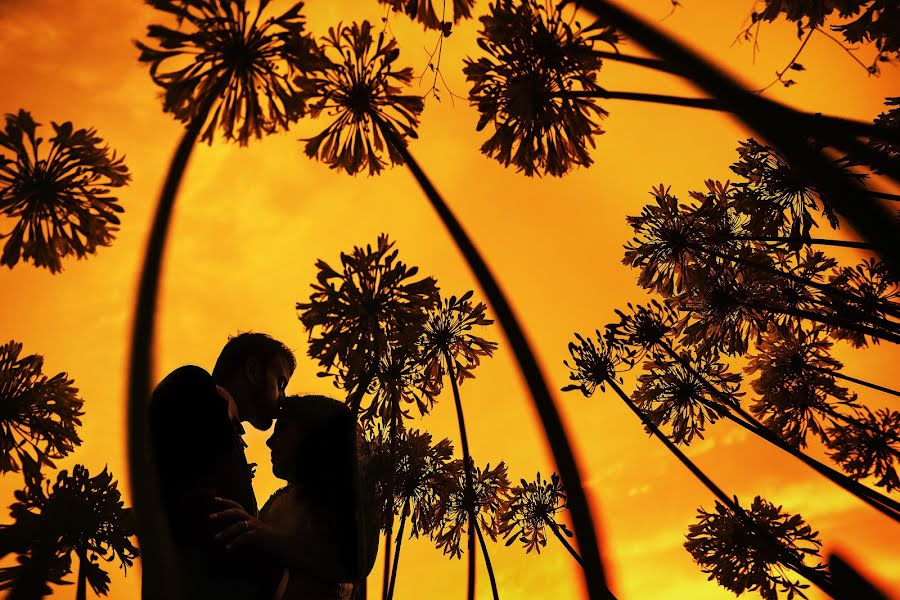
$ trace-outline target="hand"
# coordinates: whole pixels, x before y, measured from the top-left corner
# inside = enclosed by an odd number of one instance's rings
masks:
[[[250,514],[237,502],[216,496],[213,500],[224,509],[212,514],[210,518],[216,525],[219,530],[214,539],[225,544],[227,550],[233,550],[249,543],[267,548],[273,546],[275,542],[275,534],[271,527],[256,517]]]

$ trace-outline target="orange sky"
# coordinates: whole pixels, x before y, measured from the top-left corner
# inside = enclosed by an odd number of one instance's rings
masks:
[[[22,341],[25,352],[45,355],[45,373],[69,372],[85,397],[84,443],[64,466],[82,462],[95,472],[108,465],[127,491],[124,421],[126,348],[138,268],[158,190],[182,127],[163,112],[155,90],[131,43],[155,17],[142,3],[117,0],[0,0],[0,113],[29,109],[39,122],[72,120],[76,126],[91,127],[126,157],[134,180],[120,195],[126,211],[118,240],[88,260],[67,262],[64,272],[55,276],[26,264],[0,271],[2,338]],[[394,169],[377,178],[345,176],[307,159],[296,139],[316,132],[324,125],[306,120],[289,132],[241,148],[221,143],[196,150],[176,207],[161,296],[157,376],[188,362],[211,368],[227,335],[249,329],[269,332],[294,348],[300,359],[289,393],[333,392],[328,380],[317,379],[293,305],[307,299],[317,257],[335,263],[340,252],[389,232],[405,261],[436,277],[445,294],[460,293],[476,285],[446,232],[405,169]],[[555,390],[566,383],[566,345],[575,330],[586,333],[612,320],[614,308],[645,297],[634,283],[637,274],[621,265],[622,246],[630,236],[624,217],[639,212],[653,184],[669,183],[681,198],[709,177],[727,178],[737,142],[748,135],[729,117],[713,113],[612,101],[604,104],[611,114],[593,155],[596,165],[561,179],[528,179],[480,155],[475,110],[445,94],[440,104],[429,98],[413,151],[491,263],[524,323]],[[722,599],[734,596],[707,581],[680,544],[698,506],[712,507],[712,496],[656,442],[650,441],[635,418],[617,398],[599,393],[589,400],[577,394],[556,394],[574,442],[601,532],[613,588],[619,598]],[[721,422],[687,452],[726,490],[748,501],[757,494],[804,516],[820,532],[826,551],[840,549],[900,597],[900,553],[896,525],[789,457]],[[499,328],[493,329],[501,350],[462,389],[472,450],[479,463],[507,460],[513,481],[553,470],[542,434]],[[755,65],[749,44],[732,45],[751,3],[689,0],[663,26],[755,87],[767,84],[798,44],[793,27],[782,23],[765,27]],[[870,78],[829,40],[815,36],[801,59],[807,70],[793,89],[772,88],[771,94],[802,108],[871,120],[885,95],[897,94],[900,71],[888,66],[880,79]],[[552,542],[542,555],[524,555],[519,546],[491,548],[502,597],[506,600],[574,597],[581,590],[575,562]],[[461,598],[465,587],[465,561],[445,559],[426,539],[404,545],[396,598]],[[691,94],[689,85],[625,65],[606,64],[600,82],[609,89]],[[889,385],[900,355],[895,347],[882,346],[863,351],[837,348],[849,374]],[[374,0],[309,1],[309,26],[320,34],[341,18],[379,19],[383,13]],[[475,21],[457,27],[444,47],[443,70],[454,93],[466,95],[461,58],[475,52]],[[389,21],[403,48],[400,61],[422,70],[433,39],[399,16]],[[267,471],[266,432],[249,433],[249,460],[260,463],[255,489],[262,502],[279,484]],[[419,425],[439,436],[458,437],[452,404],[444,399]],[[138,598],[138,573],[124,577],[113,567],[112,598]],[[670,9],[668,0],[635,3],[646,17],[660,19]],[[6,504],[20,479],[13,474],[0,481],[0,496]],[[860,398],[871,406],[885,406],[886,398],[861,390]],[[481,575],[478,596],[491,597],[486,575]],[[380,562],[371,587],[379,590]],[[74,585],[57,594],[74,598]]]

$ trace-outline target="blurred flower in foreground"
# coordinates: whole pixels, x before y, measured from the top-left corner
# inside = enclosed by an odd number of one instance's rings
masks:
[[[540,172],[560,177],[576,166],[588,166],[593,163],[586,146],[594,146],[593,136],[603,133],[598,121],[608,113],[589,95],[602,91],[596,80],[602,61],[594,46],[595,42],[604,42],[615,49],[619,37],[613,28],[596,21],[583,28],[572,19],[564,18],[558,5],[537,0],[497,0],[489,5],[489,14],[480,18],[483,26],[477,43],[488,54],[477,59],[467,58],[464,72],[472,85],[469,97],[481,114],[477,127],[479,131],[492,124],[495,132],[481,147],[482,152],[507,166],[514,164],[517,170],[531,176]]]
[[[39,480],[41,466],[54,467],[54,461],[68,455],[81,441],[76,430],[81,423],[83,401],[64,372],[49,378],[42,374],[43,358],[37,355],[21,356],[22,344],[12,341],[0,346],[0,473],[22,470],[29,488]]]
[[[306,140],[305,152],[310,157],[323,161],[332,168],[344,170],[351,175],[367,168],[371,176],[380,173],[386,165],[383,156],[386,150],[392,164],[403,164],[402,158],[385,134],[386,130],[403,143],[407,137],[417,138],[416,130],[424,104],[421,96],[401,94],[401,88],[409,85],[414,71],[409,67],[398,69],[394,63],[400,54],[396,40],[386,40],[383,32],[373,39],[371,23],[365,22],[330,29],[323,42],[323,50],[330,60],[327,66],[318,72],[302,73],[295,79],[305,101],[309,103],[312,116],[317,117],[324,112],[336,118],[319,134]]]
[[[795,596],[806,598],[802,591],[810,585],[791,580],[792,575],[783,562],[788,559],[800,565],[807,555],[818,556],[821,543],[816,532],[798,515],[790,515],[757,495],[749,509],[743,511],[757,527],[770,535],[762,538],[729,508],[716,501],[716,513],[698,509],[698,523],[690,525],[684,546],[699,566],[722,586],[738,595],[744,592],[757,592],[766,600],[777,600],[779,591],[787,592],[789,600]],[[816,571],[825,571],[825,566],[820,564],[810,568]]]
[[[40,151],[44,139],[37,134],[38,125],[28,111],[20,110],[17,115],[7,114],[4,128],[0,133],[0,215],[13,223],[12,231],[0,233],[0,239],[6,238],[0,263],[12,267],[22,258],[57,273],[62,269],[61,258],[74,253],[79,259],[95,252],[97,247],[110,245],[121,221],[116,214],[123,212],[117,198],[110,195],[111,189],[124,186],[130,181],[130,175],[122,157],[117,156],[92,129],[75,129],[70,121],[62,124],[51,123],[55,135],[49,138],[46,152]]]
[[[279,16],[260,19],[270,0],[261,0],[254,15],[249,11],[244,0],[145,0],[153,7],[177,18],[178,29],[157,25],[148,26],[148,35],[156,47],[137,41],[136,45],[141,51],[139,60],[150,64],[150,74],[154,82],[164,89],[164,109],[186,124],[197,115],[208,114],[201,139],[211,143],[216,129],[220,128],[225,138],[246,145],[251,136],[257,137],[285,129],[306,113],[305,98],[294,85],[296,75],[322,66],[321,56],[312,37],[305,33],[305,19],[302,14],[303,2],[297,2]],[[191,31],[180,30],[186,22]]]

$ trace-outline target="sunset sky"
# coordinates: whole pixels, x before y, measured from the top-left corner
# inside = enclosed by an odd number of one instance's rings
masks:
[[[162,111],[159,95],[133,44],[158,17],[141,2],[116,0],[0,0],[0,114],[29,109],[48,137],[50,120],[92,128],[126,159],[134,181],[121,191],[122,227],[113,245],[82,261],[69,259],[60,275],[24,264],[0,271],[0,343],[22,341],[25,354],[43,354],[47,375],[67,371],[84,397],[83,445],[61,465],[85,464],[92,473],[110,467],[130,505],[126,457],[125,414],[127,348],[139,268],[156,199],[182,126]],[[197,364],[210,370],[227,336],[243,330],[265,331],[287,343],[300,359],[288,393],[338,393],[306,354],[308,340],[293,307],[308,297],[318,258],[337,264],[340,252],[372,242],[383,231],[396,241],[402,260],[437,278],[443,294],[481,293],[461,256],[407,170],[397,167],[378,177],[350,177],[306,158],[297,139],[319,133],[325,122],[303,119],[292,130],[242,147],[220,142],[196,148],[178,199],[165,260],[158,326],[156,381],[181,364]],[[444,92],[439,102],[429,96],[413,152],[489,261],[523,323],[555,391],[567,383],[567,346],[575,331],[587,334],[615,319],[614,309],[647,298],[621,260],[630,232],[624,217],[637,213],[661,181],[683,198],[709,178],[728,179],[738,143],[750,135],[733,118],[717,113],[616,101],[602,103],[610,114],[592,155],[596,164],[563,178],[528,178],[480,154],[476,109]],[[648,439],[639,422],[615,396],[599,392],[593,397],[556,393],[590,496],[613,589],[619,598],[707,600],[733,598],[699,570],[681,544],[698,507],[713,508],[711,495],[658,442]],[[687,452],[722,488],[749,503],[756,494],[805,518],[821,535],[825,552],[839,551],[900,598],[900,539],[898,526],[790,457],[727,423],[718,423]],[[488,333],[501,347],[461,389],[473,455],[479,464],[506,461],[513,482],[554,468],[537,418],[499,325]],[[683,6],[660,25],[756,90],[770,82],[799,46],[795,27],[782,21],[763,27],[755,60],[751,43],[735,42],[752,0],[682,0]],[[881,112],[884,96],[900,94],[900,69],[889,65],[874,79],[825,36],[814,36],[800,59],[805,68],[792,88],[772,87],[768,94],[803,109],[867,120]],[[541,555],[525,554],[521,546],[490,546],[503,600],[576,598],[582,589],[577,564],[553,539]],[[444,558],[426,538],[404,543],[395,598],[464,598],[466,561]],[[849,375],[895,387],[898,347],[885,344],[860,351],[838,343],[835,353]],[[691,95],[702,94],[679,80],[635,67],[607,62],[599,83],[608,89]],[[378,24],[386,12],[375,0],[308,0],[308,28],[320,35],[339,21],[370,19]],[[477,55],[475,20],[460,24],[445,41],[441,68],[453,93],[466,97],[463,57]],[[401,16],[390,16],[388,25],[402,47],[399,61],[423,73],[436,38]],[[248,460],[259,463],[255,485],[261,505],[281,483],[270,474],[266,432],[249,432]],[[412,425],[459,443],[453,403],[443,396],[432,414]],[[112,576],[111,598],[138,599],[140,575],[106,564]],[[669,0],[646,0],[629,5],[657,23],[670,11]],[[8,505],[22,478],[13,473],[0,479],[0,503]],[[889,405],[890,398],[861,388],[860,401],[874,408]],[[479,572],[478,598],[491,597],[486,573]],[[369,596],[380,594],[380,556]],[[75,585],[57,591],[60,598],[74,598]],[[625,375],[625,390],[634,387],[634,373]],[[482,15],[489,2],[478,0],[476,11]],[[631,42],[622,51],[641,53]]]

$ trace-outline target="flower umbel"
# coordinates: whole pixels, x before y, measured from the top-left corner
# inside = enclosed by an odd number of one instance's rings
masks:
[[[382,4],[388,5],[395,12],[402,12],[412,19],[418,21],[427,29],[441,29],[449,32],[449,27],[463,19],[471,18],[471,13],[474,6],[475,0],[453,0],[448,5],[453,14],[447,14],[448,0],[378,0]]]
[[[520,539],[527,554],[533,550],[540,554],[541,548],[547,545],[546,529],[550,529],[557,535],[563,534],[571,538],[573,534],[558,518],[566,509],[566,496],[559,475],[553,472],[549,482],[538,473],[534,481],[521,480],[521,485],[510,489],[509,499],[501,514],[501,523],[499,534],[505,538],[507,546]]]
[[[322,60],[313,38],[305,32],[305,18],[302,14],[303,2],[296,2],[280,15],[261,19],[271,0],[258,0],[255,13],[248,9],[246,0],[146,0],[155,8],[177,18],[178,29],[156,24],[149,26],[147,35],[153,43],[135,42],[141,52],[139,60],[150,64],[150,74],[154,82],[164,89],[164,109],[186,124],[207,107],[208,113],[201,139],[211,144],[217,127],[225,138],[246,145],[250,138],[286,129],[306,113],[305,98],[294,85],[296,75],[322,66]]]
[[[897,471],[897,462],[900,455],[900,412],[885,408],[872,412],[865,407],[865,414],[861,414],[861,424],[843,424],[831,428],[827,431],[829,454],[852,477],[856,480],[871,476],[879,478],[875,485],[885,488],[889,492],[900,488],[900,478]]]
[[[409,67],[399,68],[394,64],[400,53],[396,40],[387,40],[383,32],[373,37],[372,25],[367,21],[330,29],[323,41],[323,49],[329,60],[328,65],[318,72],[300,73],[295,82],[303,90],[302,96],[309,105],[312,116],[317,117],[323,112],[334,117],[332,123],[316,136],[306,139],[305,151],[308,156],[323,161],[332,168],[345,171],[353,176],[367,167],[371,176],[380,173],[385,167],[385,149],[392,164],[402,164],[403,160],[386,133],[403,144],[408,137],[417,138],[416,129],[425,104],[420,96],[401,93],[401,89],[409,85],[414,71]]]
[[[568,348],[572,358],[572,364],[565,360],[564,363],[571,371],[568,378],[576,383],[563,387],[562,391],[580,390],[585,397],[590,397],[598,387],[605,392],[605,385],[610,381],[619,381],[617,373],[621,365],[625,364],[629,368],[634,365],[633,352],[618,345],[610,345],[603,338],[599,330],[596,330],[596,342],[589,337],[584,339],[579,333],[574,334],[578,343],[570,342]]]
[[[0,259],[0,263],[13,268],[21,258],[55,273],[62,269],[61,259],[74,253],[79,259],[95,252],[98,246],[110,246],[120,223],[117,213],[124,211],[110,191],[128,184],[130,175],[122,157],[117,156],[92,129],[75,129],[71,122],[61,124],[51,123],[54,132],[43,149],[44,139],[37,134],[38,125],[27,111],[21,110],[16,114],[6,114],[4,129],[0,133],[0,215],[14,224],[11,231],[0,232],[0,239],[7,238]]]

